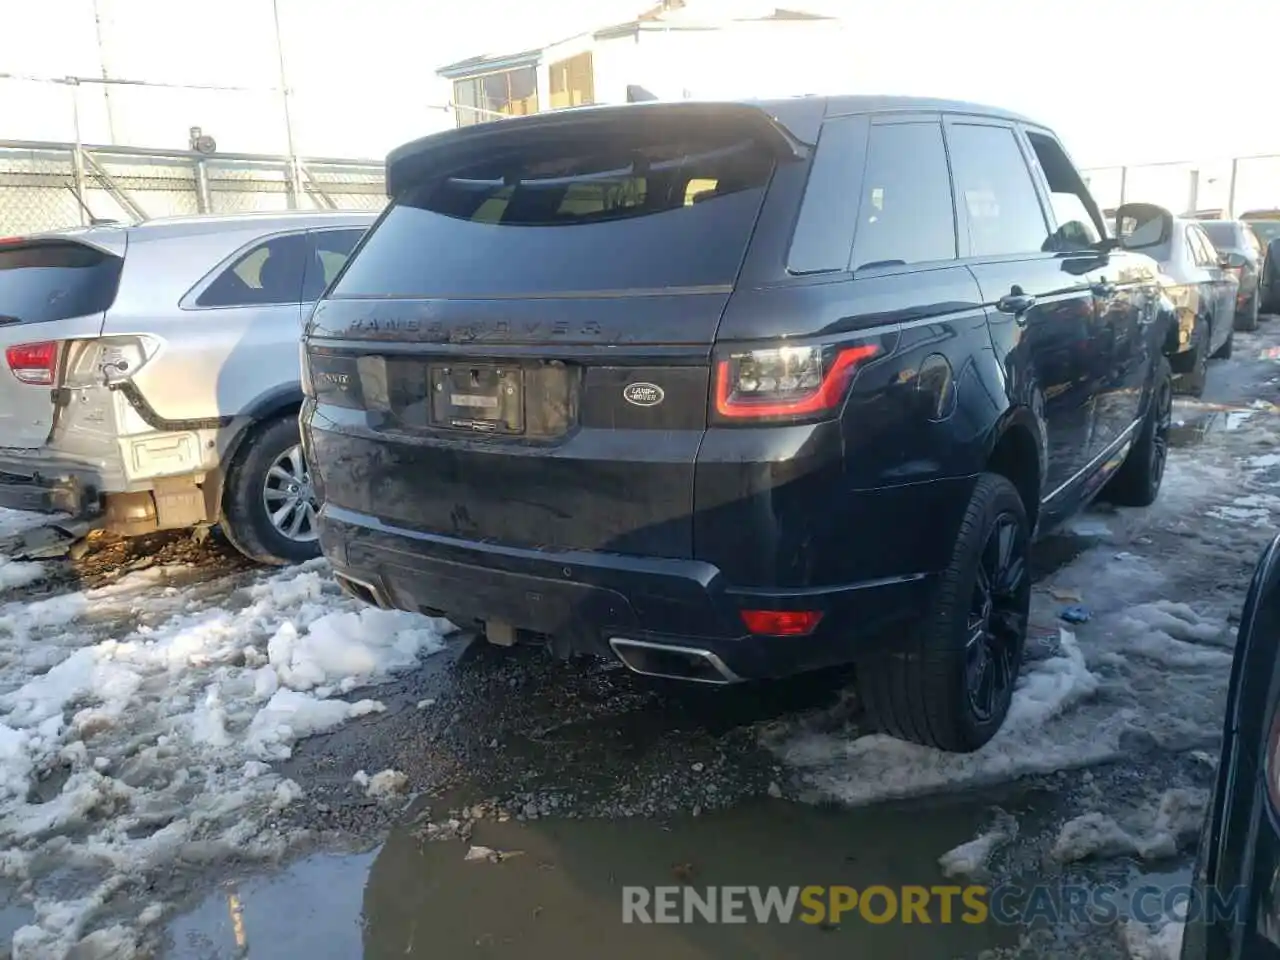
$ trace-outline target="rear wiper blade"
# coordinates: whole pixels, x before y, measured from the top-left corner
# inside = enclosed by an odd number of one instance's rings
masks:
[[[17,317],[0,314],[0,326],[5,326],[18,324],[22,322],[20,318]]]

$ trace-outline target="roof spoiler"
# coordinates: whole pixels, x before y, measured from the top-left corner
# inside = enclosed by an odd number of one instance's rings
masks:
[[[428,174],[437,175],[455,170],[507,148],[563,139],[566,135],[608,131],[610,127],[633,130],[654,123],[706,133],[709,129],[737,128],[768,146],[779,160],[798,160],[807,157],[810,147],[796,137],[773,116],[759,106],[742,103],[673,102],[575,108],[475,124],[427,136],[398,147],[388,155],[386,165],[386,192],[393,200]]]

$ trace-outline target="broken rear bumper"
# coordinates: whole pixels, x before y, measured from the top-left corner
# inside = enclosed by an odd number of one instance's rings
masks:
[[[741,588],[728,583],[719,568],[701,561],[627,556],[602,552],[541,550],[459,539],[393,527],[373,517],[326,504],[321,513],[320,544],[349,593],[376,605],[450,617],[461,626],[494,619],[517,629],[566,641],[573,651],[614,657],[620,639],[648,649],[695,650],[714,656],[733,679],[768,679],[851,662],[872,645],[893,640],[927,608],[936,578],[922,574],[802,590]],[[805,636],[757,636],[745,632],[740,612],[745,609],[796,609],[802,607],[824,613],[815,631]]]
[[[31,460],[0,457],[0,507],[31,512],[69,514],[73,519],[96,517],[101,511],[101,489],[98,474],[89,468],[51,462],[37,463]]]

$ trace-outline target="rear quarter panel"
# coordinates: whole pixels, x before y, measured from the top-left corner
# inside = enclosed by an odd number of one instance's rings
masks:
[[[190,420],[236,416],[283,384],[299,383],[298,352],[303,309],[300,304],[215,308],[197,308],[182,301],[189,291],[215,268],[221,269],[232,255],[270,234],[254,230],[240,230],[133,242],[126,263],[120,294],[103,327],[103,334],[150,334],[164,342],[155,358],[134,376],[134,383],[157,414],[167,420]]]

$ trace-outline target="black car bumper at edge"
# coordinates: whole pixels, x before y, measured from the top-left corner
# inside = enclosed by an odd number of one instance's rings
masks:
[[[538,550],[464,540],[389,526],[378,519],[328,504],[323,508],[320,536],[323,549],[350,592],[380,606],[448,616],[460,624],[498,621],[522,631],[566,640],[574,651],[608,656],[620,638],[645,651],[698,651],[716,666],[717,680],[776,678],[851,661],[855,650],[898,635],[929,603],[936,577],[923,573],[832,587],[791,590],[734,589],[715,566],[701,561],[626,556],[599,552]],[[743,610],[819,610],[824,614],[813,632],[804,636],[756,636],[745,632],[739,611]]]

